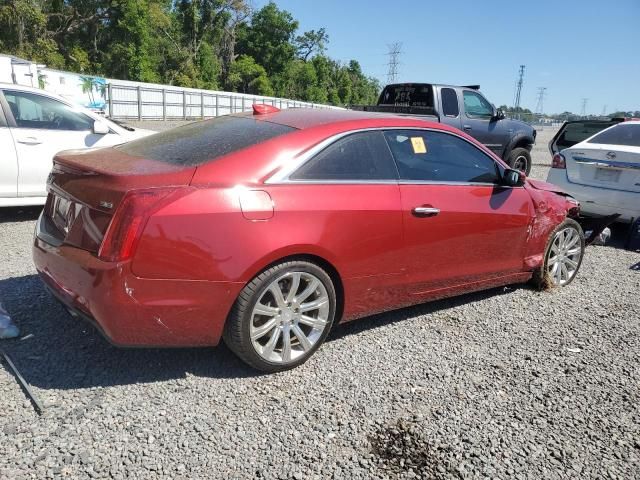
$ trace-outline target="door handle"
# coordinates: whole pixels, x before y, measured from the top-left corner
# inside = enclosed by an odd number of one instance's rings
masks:
[[[35,137],[25,137],[27,138],[18,139],[17,142],[20,143],[28,145],[37,145],[43,143]]]
[[[469,125],[463,125],[463,130],[468,131],[469,131],[473,128]]]
[[[430,217],[438,215],[440,213],[440,209],[432,207],[428,207],[423,206],[419,207],[415,207],[413,210],[413,214],[416,216],[423,217]]]

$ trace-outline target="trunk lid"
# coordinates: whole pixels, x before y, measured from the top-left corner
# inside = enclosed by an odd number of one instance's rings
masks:
[[[565,158],[568,179],[573,183],[589,186],[640,193],[640,148],[620,145],[608,145],[584,143],[562,152]]]
[[[611,120],[591,120],[569,121],[564,123],[549,143],[549,149],[552,156],[558,153],[562,150],[569,148],[583,141],[601,131],[614,125],[621,122],[623,119],[613,119]]]
[[[197,167],[187,167],[130,155],[116,148],[93,149],[61,152],[54,158],[53,168],[47,181],[48,196],[43,215],[43,222],[48,238],[97,253],[113,215],[127,192],[131,190],[169,186],[183,186],[189,184]]]

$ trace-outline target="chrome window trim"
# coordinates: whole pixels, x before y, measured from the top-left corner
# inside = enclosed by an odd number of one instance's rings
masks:
[[[493,158],[477,146],[457,133],[443,130],[426,127],[395,127],[375,127],[352,130],[334,135],[325,139],[297,156],[296,160],[289,165],[284,167],[267,179],[264,183],[269,185],[286,184],[396,184],[404,185],[417,184],[451,185],[498,186],[508,189],[508,186],[493,183],[455,182],[440,182],[436,181],[391,179],[385,180],[295,180],[290,178],[291,175],[324,149],[340,139],[353,134],[372,131],[407,130],[426,131],[444,133],[458,138],[464,141],[470,145],[492,161],[493,161],[497,169],[501,172],[500,164]]]

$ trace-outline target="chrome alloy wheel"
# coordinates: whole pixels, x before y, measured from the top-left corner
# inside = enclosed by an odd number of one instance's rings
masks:
[[[571,281],[577,272],[581,259],[582,251],[580,234],[575,228],[567,227],[557,232],[554,237],[548,254],[547,263],[547,273],[554,285],[561,286],[566,284]]]
[[[321,337],[328,324],[330,309],[329,295],[325,286],[315,275],[307,272],[288,272],[270,283],[253,307],[250,324],[250,337],[254,349],[263,359],[273,363],[286,364],[294,361],[314,347]]]

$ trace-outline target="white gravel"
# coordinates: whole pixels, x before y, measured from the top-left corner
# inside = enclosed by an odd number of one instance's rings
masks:
[[[0,212],[0,299],[29,338],[0,341],[46,406],[44,416],[38,417],[4,364],[0,371],[0,479],[43,478],[318,478],[638,478],[640,467],[640,255],[614,247],[589,247],[580,273],[569,287],[541,293],[524,286],[498,289],[396,311],[337,327],[329,340],[308,363],[293,371],[262,376],[246,367],[226,349],[122,350],[111,347],[90,327],[73,319],[46,294],[31,265],[30,245],[37,209],[11,209]],[[544,178],[549,161],[545,140],[550,132],[541,132],[533,176]]]

